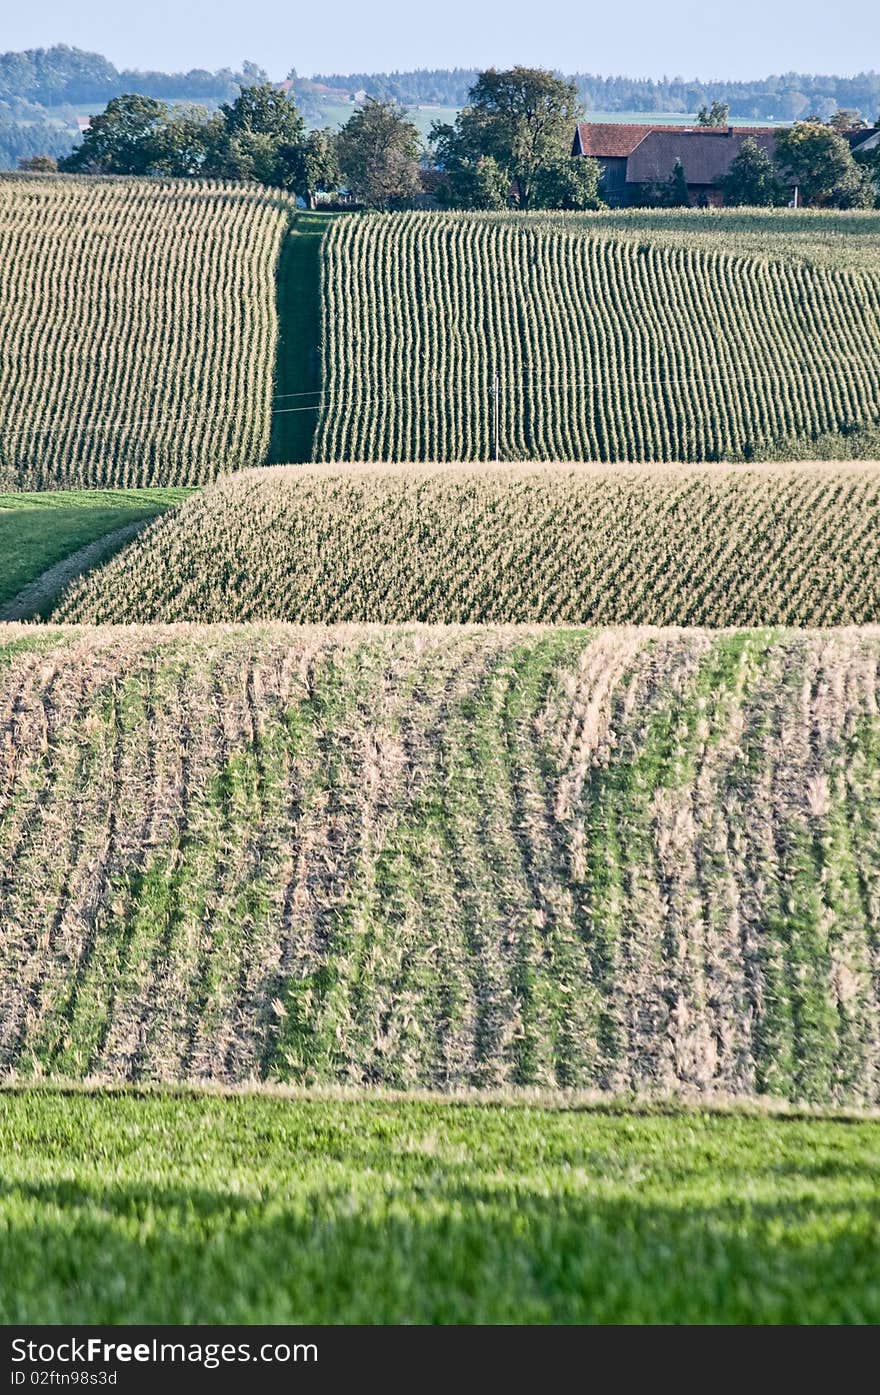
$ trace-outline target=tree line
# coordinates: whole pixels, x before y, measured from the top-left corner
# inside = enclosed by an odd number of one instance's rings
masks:
[[[92,119],[80,145],[57,165],[64,172],[249,180],[290,190],[309,204],[343,189],[358,202],[375,209],[408,206],[429,187],[445,206],[472,208],[593,208],[601,206],[598,163],[571,156],[573,129],[582,111],[573,84],[542,70],[516,68],[481,73],[469,92],[469,101],[453,125],[436,123],[429,138],[430,155],[406,109],[392,101],[366,98],[339,131],[308,130],[292,96],[266,83],[243,86],[235,100],[212,112],[201,106],[171,104],[137,94],[121,94]],[[27,169],[51,168],[48,163],[30,160]]]
[[[716,101],[728,104],[731,114],[739,120],[770,120],[795,121],[815,112],[826,120],[838,109],[854,109],[871,121],[880,113],[880,71],[847,76],[789,73],[742,81],[686,79],[680,76],[646,79],[575,72],[568,76],[586,110],[607,113],[622,111],[672,115],[692,113]],[[479,73],[474,69],[425,69],[386,73],[316,74],[306,86],[321,86],[340,91],[364,91],[370,96],[412,106],[432,104],[462,107]]]
[[[243,180],[289,189],[309,204],[343,190],[358,202],[373,208],[407,207],[427,192],[443,207],[473,209],[588,209],[602,207],[600,166],[594,159],[571,156],[572,133],[583,112],[574,83],[548,71],[523,67],[479,72],[454,123],[434,122],[426,150],[406,108],[391,100],[367,97],[338,132],[308,129],[292,95],[265,82],[242,85],[234,101],[221,103],[215,113],[202,106],[175,105],[138,94],[115,96],[91,122],[80,145],[58,165],[65,172]],[[790,202],[792,185],[797,185],[801,203],[844,208],[874,207],[880,175],[877,153],[858,164],[842,134],[853,118],[842,111],[825,124],[816,116],[777,133],[774,159],[753,139],[746,139],[723,184],[728,204],[772,205]],[[690,202],[685,170],[678,164],[666,184],[641,188],[641,203],[677,206]],[[727,124],[728,105],[716,101],[699,112],[699,123],[711,128]],[[54,162],[29,159],[21,164],[31,170],[51,168]]]
[[[880,112],[880,72],[869,71],[852,76],[788,73],[741,81],[686,79],[681,76],[647,79],[579,73],[569,75],[581,102],[593,112],[638,111],[673,114],[692,112],[715,101],[726,102],[735,118],[797,120],[815,111],[826,120],[838,109],[857,109],[870,121]],[[121,69],[99,54],[60,44],[45,48],[0,53],[0,101],[19,99],[45,107],[103,101],[130,91],[164,100],[177,99],[217,102],[234,100],[239,83],[267,81],[267,74],[257,65],[246,60],[239,71],[194,69],[180,73]],[[469,92],[480,74],[474,68],[416,70],[386,73],[314,74],[311,80],[299,78],[293,69],[288,76],[305,88],[318,86],[348,93],[362,90],[375,99],[411,106],[431,104],[461,107],[467,103]]]
[[[55,45],[49,48],[0,53],[0,101],[24,101],[44,108],[104,101],[128,91],[163,99],[185,98],[190,100],[219,101],[233,99],[242,84],[268,81],[268,75],[256,64],[245,60],[240,71],[195,69],[175,74],[118,68],[101,55],[65,45]]]

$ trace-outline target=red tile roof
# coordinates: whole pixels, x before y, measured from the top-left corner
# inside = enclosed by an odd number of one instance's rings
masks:
[[[675,125],[661,123],[632,125],[623,123],[580,122],[577,128],[582,155],[600,158],[628,158],[645,138],[659,132],[673,134],[689,133],[715,138],[724,137],[731,128]],[[735,126],[735,135],[768,135],[768,127]]]
[[[643,138],[656,129],[663,129],[653,125],[643,125],[615,123],[597,123],[583,122],[578,124],[581,153],[587,156],[610,158],[625,158],[630,155]]]

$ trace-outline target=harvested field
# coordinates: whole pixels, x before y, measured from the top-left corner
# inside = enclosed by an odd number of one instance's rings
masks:
[[[5,626],[0,651],[0,1067],[10,1072],[124,1080],[275,1080],[448,1088],[538,1085],[869,1104],[880,1103],[880,630],[753,631],[381,628],[301,629],[267,627],[52,629]]]
[[[610,467],[588,466],[335,466],[250,471],[221,481],[148,529],[103,567],[70,588],[55,611],[56,618],[81,622],[218,622],[276,618],[301,623],[373,622],[742,625],[832,625],[880,621],[880,465],[821,464],[797,466]]]

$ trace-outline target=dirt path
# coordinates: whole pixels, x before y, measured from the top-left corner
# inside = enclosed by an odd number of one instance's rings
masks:
[[[104,535],[63,559],[46,570],[0,607],[0,621],[18,621],[42,616],[55,603],[69,583],[104,560],[130,540],[153,520],[143,519]]]

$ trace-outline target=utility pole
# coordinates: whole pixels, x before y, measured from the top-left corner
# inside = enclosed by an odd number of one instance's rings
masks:
[[[497,370],[493,374],[492,396],[493,400],[493,460],[497,463],[499,459],[500,415],[500,382]]]

